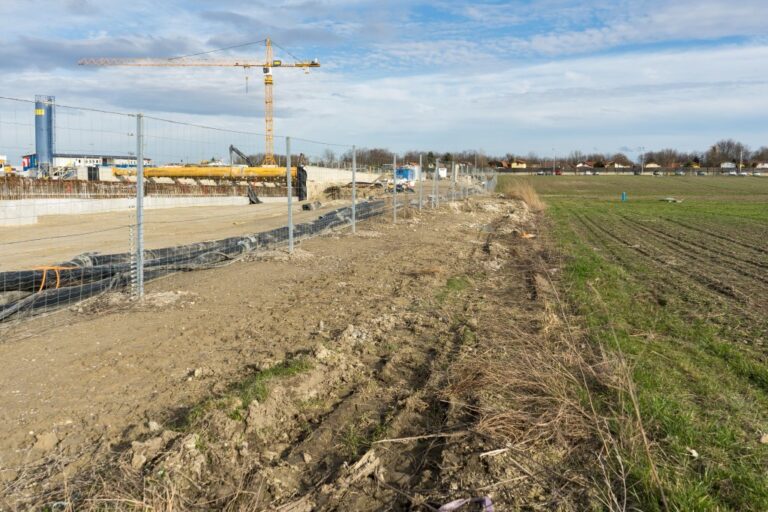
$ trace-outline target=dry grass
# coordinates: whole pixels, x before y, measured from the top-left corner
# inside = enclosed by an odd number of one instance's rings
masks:
[[[546,209],[546,204],[539,196],[534,188],[530,183],[526,182],[508,180],[502,182],[499,186],[499,192],[503,194],[507,198],[520,200],[526,203],[531,211],[538,212],[542,211]]]
[[[554,283],[548,268],[558,263],[542,256],[546,241],[516,242],[513,234],[506,238],[498,237],[503,245],[516,248],[518,267],[508,267],[502,283],[524,281],[523,272],[533,272],[534,278],[528,285],[535,287],[534,299],[526,299],[522,289],[499,288],[484,290],[488,297],[482,306],[495,320],[477,332],[483,351],[471,353],[455,362],[448,372],[452,377],[443,391],[443,399],[453,404],[460,404],[473,419],[472,431],[491,441],[491,446],[505,447],[507,455],[539,469],[519,476],[544,489],[570,489],[556,499],[561,510],[580,510],[591,507],[619,511],[627,510],[627,474],[618,455],[619,444],[607,418],[599,409],[596,391],[626,384],[618,375],[622,369],[616,360],[588,343],[570,322],[571,318],[558,293],[559,286]],[[529,202],[540,201],[530,186],[516,186],[503,191],[507,195]],[[515,297],[519,297],[519,309],[514,305]],[[535,332],[525,326],[536,325]]]

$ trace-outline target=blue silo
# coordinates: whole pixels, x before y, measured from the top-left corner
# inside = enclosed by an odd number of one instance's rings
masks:
[[[35,97],[35,138],[37,162],[37,168],[44,173],[48,173],[53,163],[54,149],[54,130],[55,98],[52,96],[43,96],[39,95]]]

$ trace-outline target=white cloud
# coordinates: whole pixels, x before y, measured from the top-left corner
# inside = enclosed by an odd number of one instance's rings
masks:
[[[768,128],[760,121],[768,115],[768,74],[760,64],[768,61],[768,43],[764,38],[737,45],[714,45],[663,51],[642,45],[681,39],[715,40],[726,36],[755,34],[768,13],[764,1],[746,0],[735,7],[716,0],[665,2],[600,1],[586,4],[565,0],[536,1],[531,8],[511,8],[509,4],[444,2],[435,5],[463,18],[461,22],[440,20],[416,22],[409,15],[409,2],[377,3],[372,1],[294,1],[272,8],[268,2],[193,1],[185,11],[170,3],[157,6],[160,12],[139,29],[139,13],[153,2],[101,0],[97,17],[89,20],[83,3],[29,1],[20,3],[22,14],[50,6],[49,13],[79,33],[21,38],[30,32],[27,17],[15,12],[9,44],[0,48],[0,58],[14,71],[4,73],[2,94],[31,99],[35,93],[55,94],[62,103],[126,111],[142,111],[191,122],[263,132],[261,74],[253,72],[247,97],[242,70],[101,69],[87,70],[73,66],[77,58],[92,55],[144,54],[162,56],[198,51],[240,33],[226,29],[238,24],[264,23],[277,30],[302,29],[344,38],[347,43],[328,45],[330,61],[307,77],[287,69],[276,72],[276,131],[301,137],[396,148],[429,147],[445,150],[474,147],[496,152],[561,149],[612,150],[624,146],[678,146],[682,149],[703,148],[721,136],[737,137],[754,146],[768,143]],[[545,29],[522,34],[466,36],[492,17],[494,30],[503,25],[525,28],[533,21],[546,21]],[[209,9],[232,14],[214,23],[198,13]],[[591,56],[591,52],[635,45],[635,51]],[[0,17],[12,12],[5,0],[0,0]],[[122,34],[123,27],[134,27],[134,33]],[[120,33],[111,30],[113,19]]]

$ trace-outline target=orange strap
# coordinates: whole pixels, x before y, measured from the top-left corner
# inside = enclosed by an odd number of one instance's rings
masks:
[[[78,267],[49,266],[34,267],[33,270],[39,270],[43,271],[42,281],[38,292],[40,292],[44,289],[46,282],[47,276],[47,272],[50,270],[54,271],[56,276],[56,285],[55,287],[57,290],[60,286],[60,270],[72,270],[78,268]]]

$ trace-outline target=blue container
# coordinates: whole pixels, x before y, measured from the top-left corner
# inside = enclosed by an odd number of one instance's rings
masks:
[[[396,170],[396,177],[398,180],[413,181],[415,180],[415,169],[402,167],[397,169]]]

